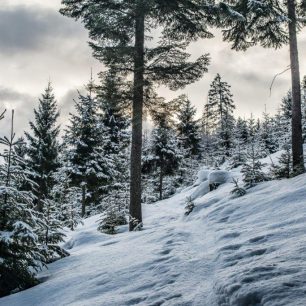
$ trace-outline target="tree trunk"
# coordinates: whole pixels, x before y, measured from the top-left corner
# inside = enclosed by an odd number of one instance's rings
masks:
[[[144,42],[145,38],[144,31],[144,14],[141,3],[139,3],[135,27],[135,47],[134,70],[134,85],[133,104],[132,127],[131,163],[130,194],[130,207],[129,211],[131,220],[129,226],[130,231],[133,231],[138,225],[142,223],[141,191],[141,164],[142,142],[142,127],[144,83]]]
[[[293,171],[295,175],[302,174],[305,170],[304,166],[303,149],[302,126],[301,98],[301,91],[300,78],[299,63],[297,42],[296,17],[296,13],[295,0],[287,0],[288,16],[290,20],[289,25],[290,54],[291,69],[292,81],[292,143]]]
[[[82,209],[81,216],[84,217],[86,212],[86,187],[83,181],[82,190]]]
[[[162,200],[163,198],[163,159],[161,156],[160,164],[161,162],[160,166],[160,170],[159,185],[159,200]]]

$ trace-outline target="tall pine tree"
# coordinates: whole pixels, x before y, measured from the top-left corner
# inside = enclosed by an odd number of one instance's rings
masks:
[[[233,133],[235,125],[235,120],[233,116],[233,112],[235,108],[232,94],[230,90],[230,86],[228,83],[221,80],[221,77],[218,73],[217,75],[211,84],[210,89],[208,95],[208,117],[214,130],[214,133],[217,134],[217,148],[220,152],[223,162],[225,157],[229,157],[231,149],[233,146]]]
[[[142,0],[131,1],[127,0],[119,1],[97,0],[62,0],[63,7],[60,11],[64,15],[77,19],[81,19],[89,31],[89,35],[92,40],[90,44],[93,50],[94,56],[107,66],[115,69],[124,76],[129,76],[133,79],[132,110],[132,143],[131,147],[130,212],[131,218],[142,224],[141,193],[141,165],[143,112],[145,97],[148,88],[155,84],[168,86],[172,89],[178,89],[199,79],[207,69],[209,60],[207,55],[202,56],[193,62],[189,61],[190,55],[185,51],[189,43],[199,38],[210,38],[214,36],[207,30],[207,25],[213,22],[214,10],[212,5],[199,0],[180,0],[166,1],[154,0],[150,1]],[[156,45],[147,45],[153,30],[158,30],[161,36]],[[130,229],[131,231],[137,224],[131,222]]]
[[[245,50],[250,47],[259,44],[265,47],[279,48],[286,44],[289,44],[290,56],[290,64],[292,84],[292,150],[293,168],[296,175],[305,172],[303,150],[302,125],[301,96],[301,92],[297,35],[298,31],[304,26],[305,21],[306,5],[304,0],[289,0],[285,1],[271,0],[260,1],[246,0],[230,0],[223,1],[221,5],[226,16],[222,18],[220,25],[226,30],[223,29],[224,39],[233,43],[233,49],[240,50]]]

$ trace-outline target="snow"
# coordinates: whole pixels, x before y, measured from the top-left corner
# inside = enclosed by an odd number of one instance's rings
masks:
[[[210,185],[213,184],[219,185],[223,184],[227,182],[230,176],[228,171],[222,170],[214,170],[216,171],[212,171],[208,176],[208,181]]]
[[[0,306],[38,306],[72,305],[76,306],[93,305],[119,306],[124,305],[196,305],[203,306],[232,305],[243,306],[262,305],[271,306],[306,305],[306,190],[305,186],[306,174],[287,180],[265,182],[249,190],[244,197],[234,198],[230,193],[233,187],[230,180],[211,192],[204,188],[209,182],[205,181],[198,186],[186,189],[167,200],[161,201],[153,205],[144,205],[144,231],[128,233],[123,226],[117,236],[110,236],[96,232],[98,216],[87,219],[75,232],[69,232],[66,245],[72,255],[49,265],[49,269],[40,274],[41,284],[25,291],[0,299]],[[188,216],[183,216],[187,198],[195,194],[200,186],[202,191],[194,198],[195,210]],[[233,177],[242,179],[238,168],[229,173]]]
[[[194,185],[195,186],[196,186],[209,179],[208,178],[208,177],[211,171],[202,169],[203,170],[201,170],[198,172],[197,179]]]

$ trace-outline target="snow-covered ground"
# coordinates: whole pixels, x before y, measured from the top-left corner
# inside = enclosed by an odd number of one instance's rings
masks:
[[[228,305],[246,306],[259,305],[273,306],[306,305],[306,174],[289,180],[275,181],[263,183],[248,191],[246,196],[234,199],[230,194],[233,185],[229,182],[220,186],[216,191],[208,192],[208,185],[200,182],[199,187],[188,188],[170,199],[144,206],[144,215],[145,227],[143,231],[132,233],[124,232],[115,236],[109,236],[96,232],[97,217],[90,218],[73,233],[69,233],[66,245],[69,249],[71,256],[50,265],[48,270],[41,273],[42,283],[34,288],[0,299],[0,306],[16,306],[103,305],[107,306],[146,305],[197,305],[201,306]],[[185,199],[192,194],[195,198],[196,208],[188,217],[184,216]],[[241,173],[237,170],[230,174],[235,177],[239,177]]]

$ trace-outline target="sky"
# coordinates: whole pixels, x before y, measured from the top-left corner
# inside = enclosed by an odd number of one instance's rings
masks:
[[[18,135],[28,128],[28,123],[33,117],[33,110],[38,104],[38,99],[49,81],[51,80],[61,113],[60,122],[64,126],[67,122],[68,115],[73,109],[73,99],[77,97],[77,90],[82,89],[89,79],[91,67],[95,75],[103,69],[103,65],[93,58],[88,43],[88,35],[82,24],[59,14],[60,0],[1,0],[0,19],[0,108],[15,109],[15,128]],[[223,42],[221,35],[217,31],[215,39],[197,41],[190,46],[189,50],[193,57],[210,52],[211,62],[208,73],[199,81],[179,91],[173,92],[163,87],[159,89],[159,94],[169,99],[175,98],[182,93],[186,93],[193,104],[197,107],[200,116],[207,98],[209,86],[217,73],[232,86],[232,91],[236,105],[236,116],[249,117],[251,113],[258,118],[266,108],[269,113],[275,113],[282,98],[290,87],[290,75],[289,71],[277,78],[271,96],[269,90],[273,77],[278,73],[286,69],[289,64],[289,52],[287,46],[277,51],[260,47],[255,47],[245,52],[238,52],[231,50],[230,44]],[[306,51],[306,31],[299,34],[299,45],[301,69],[301,75],[306,74],[306,63],[303,59]],[[7,131],[9,124],[9,116],[0,122],[0,131]]]

